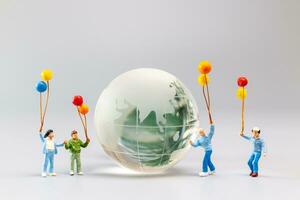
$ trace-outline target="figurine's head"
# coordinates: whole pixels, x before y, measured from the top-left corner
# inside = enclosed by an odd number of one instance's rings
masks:
[[[260,129],[257,127],[253,127],[251,131],[252,131],[253,135],[254,138],[257,139],[260,137]]]
[[[52,129],[50,129],[45,133],[44,138],[54,139],[52,138],[54,138],[54,133]]]
[[[199,135],[202,137],[206,136],[205,132],[203,128],[199,128]]]
[[[78,132],[75,130],[74,129],[71,133],[72,140],[73,139],[78,139]]]

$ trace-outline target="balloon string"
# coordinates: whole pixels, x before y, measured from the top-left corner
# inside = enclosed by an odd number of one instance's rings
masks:
[[[205,79],[205,83],[207,84],[205,84],[207,95],[206,97],[204,85],[203,88],[203,94],[205,99],[206,105],[208,111],[209,119],[211,124],[213,123],[211,114],[210,99],[209,91],[208,87],[208,83],[206,73],[204,77]]]
[[[49,98],[50,92],[50,83],[51,82],[47,81],[47,86],[48,90],[47,88],[46,102],[43,114],[42,121],[40,129],[41,132],[44,124],[45,118],[45,116],[47,111]]]
[[[244,92],[244,86],[242,91],[243,91],[242,105],[242,133],[244,130],[244,108],[245,107],[244,103],[245,105],[244,100],[245,99]]]
[[[208,103],[208,102],[205,92],[205,88],[203,85],[202,90],[205,101],[208,113],[209,117],[210,123],[212,123],[212,119],[209,106]]]
[[[206,89],[207,93],[208,101],[209,108],[211,109],[211,104],[209,91],[207,79],[206,73],[205,75]]]
[[[43,114],[42,107],[42,94],[40,91],[40,102],[39,106],[40,114],[40,127],[39,132],[43,131],[42,130],[42,118]]]
[[[212,124],[213,123],[211,113],[211,109],[210,98],[208,88],[207,86],[207,91],[208,103],[209,111],[209,115],[210,123]]]
[[[77,111],[79,116],[84,129],[86,135],[86,129],[85,124],[81,115],[79,111],[79,109],[77,106]]]
[[[86,115],[84,115],[85,129],[85,134],[86,140],[88,138],[87,127],[87,120]]]

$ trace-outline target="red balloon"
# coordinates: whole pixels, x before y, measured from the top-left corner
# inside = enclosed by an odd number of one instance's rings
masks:
[[[72,103],[76,106],[81,106],[83,103],[83,97],[79,95],[75,96],[74,95]]]
[[[243,87],[245,87],[248,83],[248,81],[246,77],[239,77],[237,81],[238,86]]]

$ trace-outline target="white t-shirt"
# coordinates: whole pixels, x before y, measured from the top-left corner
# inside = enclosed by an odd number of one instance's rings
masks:
[[[55,146],[54,141],[47,138],[46,141],[46,148],[49,150],[54,150],[55,148]]]

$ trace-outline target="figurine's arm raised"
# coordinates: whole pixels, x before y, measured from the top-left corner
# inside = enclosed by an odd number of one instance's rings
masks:
[[[241,134],[242,137],[250,141],[252,138],[243,134]]]
[[[46,142],[45,141],[45,140],[41,132],[39,132],[39,136],[42,143]]]
[[[80,139],[80,146],[84,148],[86,148],[88,145],[90,141],[90,140],[88,137],[85,143],[83,143]]]
[[[208,137],[211,139],[213,136],[215,131],[215,127],[212,123],[210,127],[210,133],[209,131]]]

